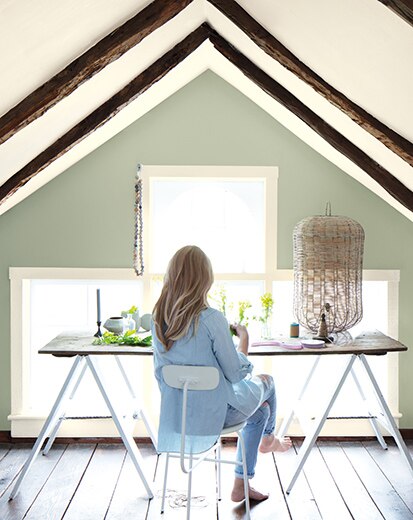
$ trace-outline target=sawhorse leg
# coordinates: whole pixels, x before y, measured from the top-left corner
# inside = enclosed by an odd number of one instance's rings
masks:
[[[61,424],[63,421],[65,412],[62,410],[58,419],[55,425],[43,450],[42,451],[42,455],[46,456],[50,450],[54,442]],[[73,399],[79,386],[79,385],[83,378],[85,372],[87,368],[87,364],[84,364],[79,376],[68,398],[69,401]]]
[[[348,375],[352,368],[357,356],[353,354],[345,365],[343,372],[335,389],[332,395],[328,400],[323,412],[315,426],[312,434],[307,435],[298,454],[298,464],[285,493],[289,494],[297,479],[321,431],[324,424],[335,401],[340,392],[343,385]]]
[[[115,360],[127,387],[130,394],[135,404],[135,409],[133,413],[133,419],[141,419],[144,423],[147,430],[149,434],[155,449],[157,449],[157,436],[150,420],[146,415],[139,402],[132,385],[131,384],[121,361],[120,356],[115,356]]]
[[[379,442],[383,449],[387,449],[387,445],[380,431],[377,419],[373,415],[369,406],[368,405],[368,401],[359,382],[356,374],[353,367],[351,371],[354,381],[362,399],[366,406],[367,412],[371,417],[369,419],[371,425]]]
[[[70,391],[73,383],[78,379],[77,375],[85,361],[83,356],[76,356],[75,360],[63,385],[48,417],[32,449],[29,457],[25,463],[9,497],[11,501],[17,494],[22,482],[32,465],[50,431],[54,428],[59,419],[59,415],[61,411],[62,405]]]
[[[403,457],[408,465],[413,476],[413,461],[408,449],[401,435],[396,423],[390,410],[382,394],[379,386],[369,365],[365,355],[361,354],[359,358],[365,369],[373,386],[377,399],[383,411],[386,421],[383,425],[393,437]]]
[[[147,492],[148,498],[153,498],[153,493],[150,485],[147,480],[142,468],[144,464],[142,458],[134,440],[132,433],[127,430],[123,417],[117,410],[114,403],[114,399],[109,395],[108,390],[111,387],[105,383],[103,376],[98,366],[97,356],[87,356],[86,361],[89,367],[113,419],[128,453],[136,469]]]

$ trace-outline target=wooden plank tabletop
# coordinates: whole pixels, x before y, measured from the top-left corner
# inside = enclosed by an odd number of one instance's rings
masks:
[[[39,354],[51,354],[58,357],[70,357],[78,355],[111,355],[115,354],[120,355],[152,355],[153,351],[151,347],[116,345],[93,345],[93,341],[96,339],[90,331],[68,331],[59,335],[39,350]]]
[[[308,355],[355,354],[381,355],[391,352],[407,351],[407,347],[398,341],[377,331],[366,331],[354,338],[347,334],[339,335],[335,344],[329,344],[323,348],[305,348],[298,350],[290,350],[282,346],[250,346],[249,355]],[[89,331],[70,331],[61,334],[39,350],[39,354],[50,354],[61,357],[69,357],[77,355],[152,355],[152,348],[148,347],[117,345],[92,345],[95,339]],[[290,342],[290,338],[281,338],[280,341]]]
[[[363,332],[353,339],[348,333],[338,334],[334,343],[327,344],[322,348],[303,348],[299,350],[291,350],[282,346],[250,346],[249,351],[249,355],[308,355],[355,354],[378,355],[383,355],[389,352],[394,352],[407,351],[407,347],[398,341],[376,330]],[[280,338],[287,344],[292,341],[298,341],[288,338]]]

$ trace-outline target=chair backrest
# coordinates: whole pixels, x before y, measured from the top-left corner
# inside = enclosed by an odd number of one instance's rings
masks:
[[[182,389],[186,386],[187,390],[211,390],[217,388],[219,381],[219,372],[216,367],[208,366],[173,365],[166,365],[162,368],[162,372],[165,383],[170,387]]]
[[[189,469],[185,466],[186,442],[186,424],[187,410],[188,390],[202,391],[215,389],[219,383],[219,372],[216,367],[208,366],[174,365],[165,365],[162,369],[162,373],[165,383],[169,386],[183,391],[182,408],[181,431],[180,463],[183,473],[190,473],[207,455],[211,448],[205,452],[203,457],[199,458],[193,466],[191,461]]]

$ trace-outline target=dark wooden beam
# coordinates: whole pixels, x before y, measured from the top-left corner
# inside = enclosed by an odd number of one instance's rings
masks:
[[[19,130],[33,121],[110,63],[117,59],[157,29],[166,23],[178,14],[190,4],[193,0],[155,0],[132,18],[105,37],[56,75],[25,98],[0,118],[0,144],[7,140]]]
[[[193,0],[155,0],[131,19],[104,38],[43,85],[37,89],[0,118],[0,144],[40,116],[104,67],[121,56],[155,30],[160,27],[182,11]],[[413,166],[413,143],[389,128],[331,86],[302,62],[265,29],[233,0],[208,0],[234,23],[265,52],[312,87],[390,149]],[[413,11],[412,4],[413,0],[378,0],[398,10],[411,20]]]
[[[246,34],[251,40],[271,57],[308,84],[335,106],[341,110],[359,125],[379,140],[392,151],[413,166],[413,143],[388,127],[329,84],[302,62],[270,33],[253,18],[234,0],[207,0],[219,10]],[[395,0],[391,3],[408,3]]]
[[[204,41],[209,38],[217,50],[235,65],[250,79],[265,92],[284,106],[316,132],[332,146],[362,169],[384,188],[388,193],[409,210],[413,212],[413,193],[396,178],[308,108],[304,104],[232,46],[206,24],[204,24],[163,56],[100,107],[75,126],[4,183],[0,188],[0,203],[2,203],[32,178],[110,119],[123,108],[161,79],[171,70],[188,56]]]
[[[402,18],[413,27],[413,0],[378,0],[385,5]]]
[[[122,89],[46,149],[10,178],[0,187],[0,205],[31,179],[54,161],[72,148],[102,125],[108,121],[122,109],[151,87],[187,57],[208,38],[210,31],[208,26],[204,24],[197,29],[149,67]]]
[[[395,177],[380,165],[312,111],[297,98],[253,63],[214,31],[212,29],[210,39],[216,49],[240,70],[261,89],[303,121],[333,147],[363,170],[389,193],[394,198],[409,210],[413,212],[413,193]]]

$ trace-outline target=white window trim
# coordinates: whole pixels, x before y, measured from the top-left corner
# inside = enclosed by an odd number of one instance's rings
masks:
[[[11,413],[8,418],[11,422],[12,437],[21,437],[37,436],[45,419],[46,418],[28,414],[26,405],[28,396],[30,349],[30,281],[43,279],[66,280],[137,280],[133,269],[91,268],[55,268],[11,267],[8,272],[11,283]],[[388,281],[388,308],[390,309],[387,327],[392,338],[398,339],[398,292],[400,273],[396,270],[363,270],[363,280]],[[116,431],[112,425],[103,421],[81,421],[82,425],[77,421],[67,421],[61,434],[65,436],[116,436]],[[395,419],[400,418],[399,407],[398,382],[399,371],[398,353],[388,354],[388,390],[388,403]],[[322,432],[326,435],[371,435],[371,430],[367,422],[363,425],[361,421],[345,420],[347,421],[329,421],[328,428]],[[293,270],[274,270],[266,282],[270,288],[273,281],[293,280]],[[146,432],[138,421],[135,435],[145,436]],[[242,275],[242,279],[263,279],[263,275]],[[228,280],[228,276],[224,274],[216,275],[217,280],[223,279]],[[293,425],[292,433],[300,434],[297,425]],[[154,276],[150,273],[145,275],[147,282]],[[239,279],[239,276],[233,275],[232,279]],[[149,379],[152,374],[147,374]]]
[[[216,180],[223,181],[228,179],[265,180],[265,211],[264,215],[265,223],[265,250],[264,273],[250,274],[243,273],[235,274],[227,274],[223,273],[215,274],[215,279],[222,279],[229,280],[234,279],[253,280],[257,279],[264,280],[264,288],[266,292],[272,289],[271,285],[277,265],[277,196],[278,168],[273,166],[183,166],[146,165],[142,167],[143,192],[149,195],[144,197],[143,209],[144,221],[149,224],[148,230],[145,235],[145,265],[152,265],[150,255],[152,248],[151,238],[152,234],[150,218],[151,179],[175,179],[194,178],[212,181]],[[151,273],[155,276],[161,273]],[[149,295],[144,293],[144,298]]]

